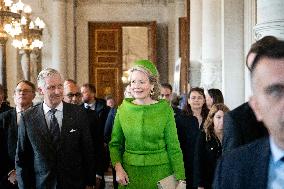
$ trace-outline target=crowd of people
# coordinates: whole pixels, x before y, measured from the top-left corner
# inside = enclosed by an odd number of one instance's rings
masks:
[[[253,93],[249,101],[231,111],[224,103],[224,98],[221,90],[212,88],[207,90],[199,87],[192,87],[184,98],[184,105],[180,104],[180,98],[174,94],[169,83],[159,83],[159,73],[155,65],[150,60],[139,60],[134,62],[129,72],[129,83],[125,90],[123,101],[118,107],[112,93],[101,99],[96,97],[96,87],[88,82],[79,87],[75,80],[69,79],[64,81],[59,72],[51,68],[46,68],[39,73],[37,80],[37,89],[32,82],[25,80],[19,81],[14,90],[14,108],[10,107],[4,96],[4,89],[0,84],[0,189],[101,189],[105,187],[104,174],[108,167],[112,168],[114,189],[156,189],[158,181],[173,175],[178,186],[190,189],[218,189],[235,188],[262,189],[266,188],[281,189],[284,185],[284,46],[284,42],[272,36],[266,36],[252,45],[247,57],[246,64],[251,73],[252,89]],[[43,97],[43,101],[33,105],[36,89]]]

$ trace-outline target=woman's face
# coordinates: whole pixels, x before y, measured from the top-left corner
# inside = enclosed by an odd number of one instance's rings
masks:
[[[204,95],[206,96],[206,104],[209,110],[212,106],[213,104],[213,98],[208,94]]]
[[[132,72],[130,81],[130,85],[132,96],[136,99],[144,100],[148,98],[150,98],[150,92],[154,87],[154,85],[150,84],[149,78],[148,77],[145,73],[141,71],[136,70]]]
[[[223,122],[224,112],[220,110],[216,112],[213,118],[214,128],[215,133],[219,133],[221,132],[222,134],[223,130]]]
[[[188,97],[188,102],[190,105],[192,109],[201,109],[204,103],[205,103],[205,99],[204,99],[203,95],[202,95],[196,91],[192,91],[189,98]]]

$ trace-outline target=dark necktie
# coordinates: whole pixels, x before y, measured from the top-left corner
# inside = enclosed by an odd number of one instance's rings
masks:
[[[50,127],[50,132],[52,136],[53,142],[53,143],[57,145],[59,140],[60,134],[60,130],[58,121],[55,115],[55,112],[58,110],[54,109],[51,109],[50,112],[51,112]]]

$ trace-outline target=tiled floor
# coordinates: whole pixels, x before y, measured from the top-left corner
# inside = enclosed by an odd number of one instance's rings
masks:
[[[106,185],[105,183],[105,189],[113,189],[113,179],[112,175],[110,176],[105,176],[105,181]]]

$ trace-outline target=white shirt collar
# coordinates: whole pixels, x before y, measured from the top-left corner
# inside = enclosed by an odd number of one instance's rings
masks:
[[[19,113],[24,112],[32,107],[33,105],[30,106],[30,107],[23,111],[21,111],[16,105],[16,113]]]
[[[43,108],[44,114],[46,114],[53,108],[50,108],[44,101],[43,104]],[[58,112],[59,111],[63,112],[63,102],[61,101],[59,105],[55,108]]]
[[[272,137],[269,138],[270,142],[270,147],[273,160],[275,162],[279,161],[283,156],[284,158],[284,150],[283,150],[277,146],[277,145],[274,141]]]
[[[95,103],[87,104],[89,103],[84,103],[84,107],[87,108],[88,108],[88,105],[91,109],[95,109]]]

